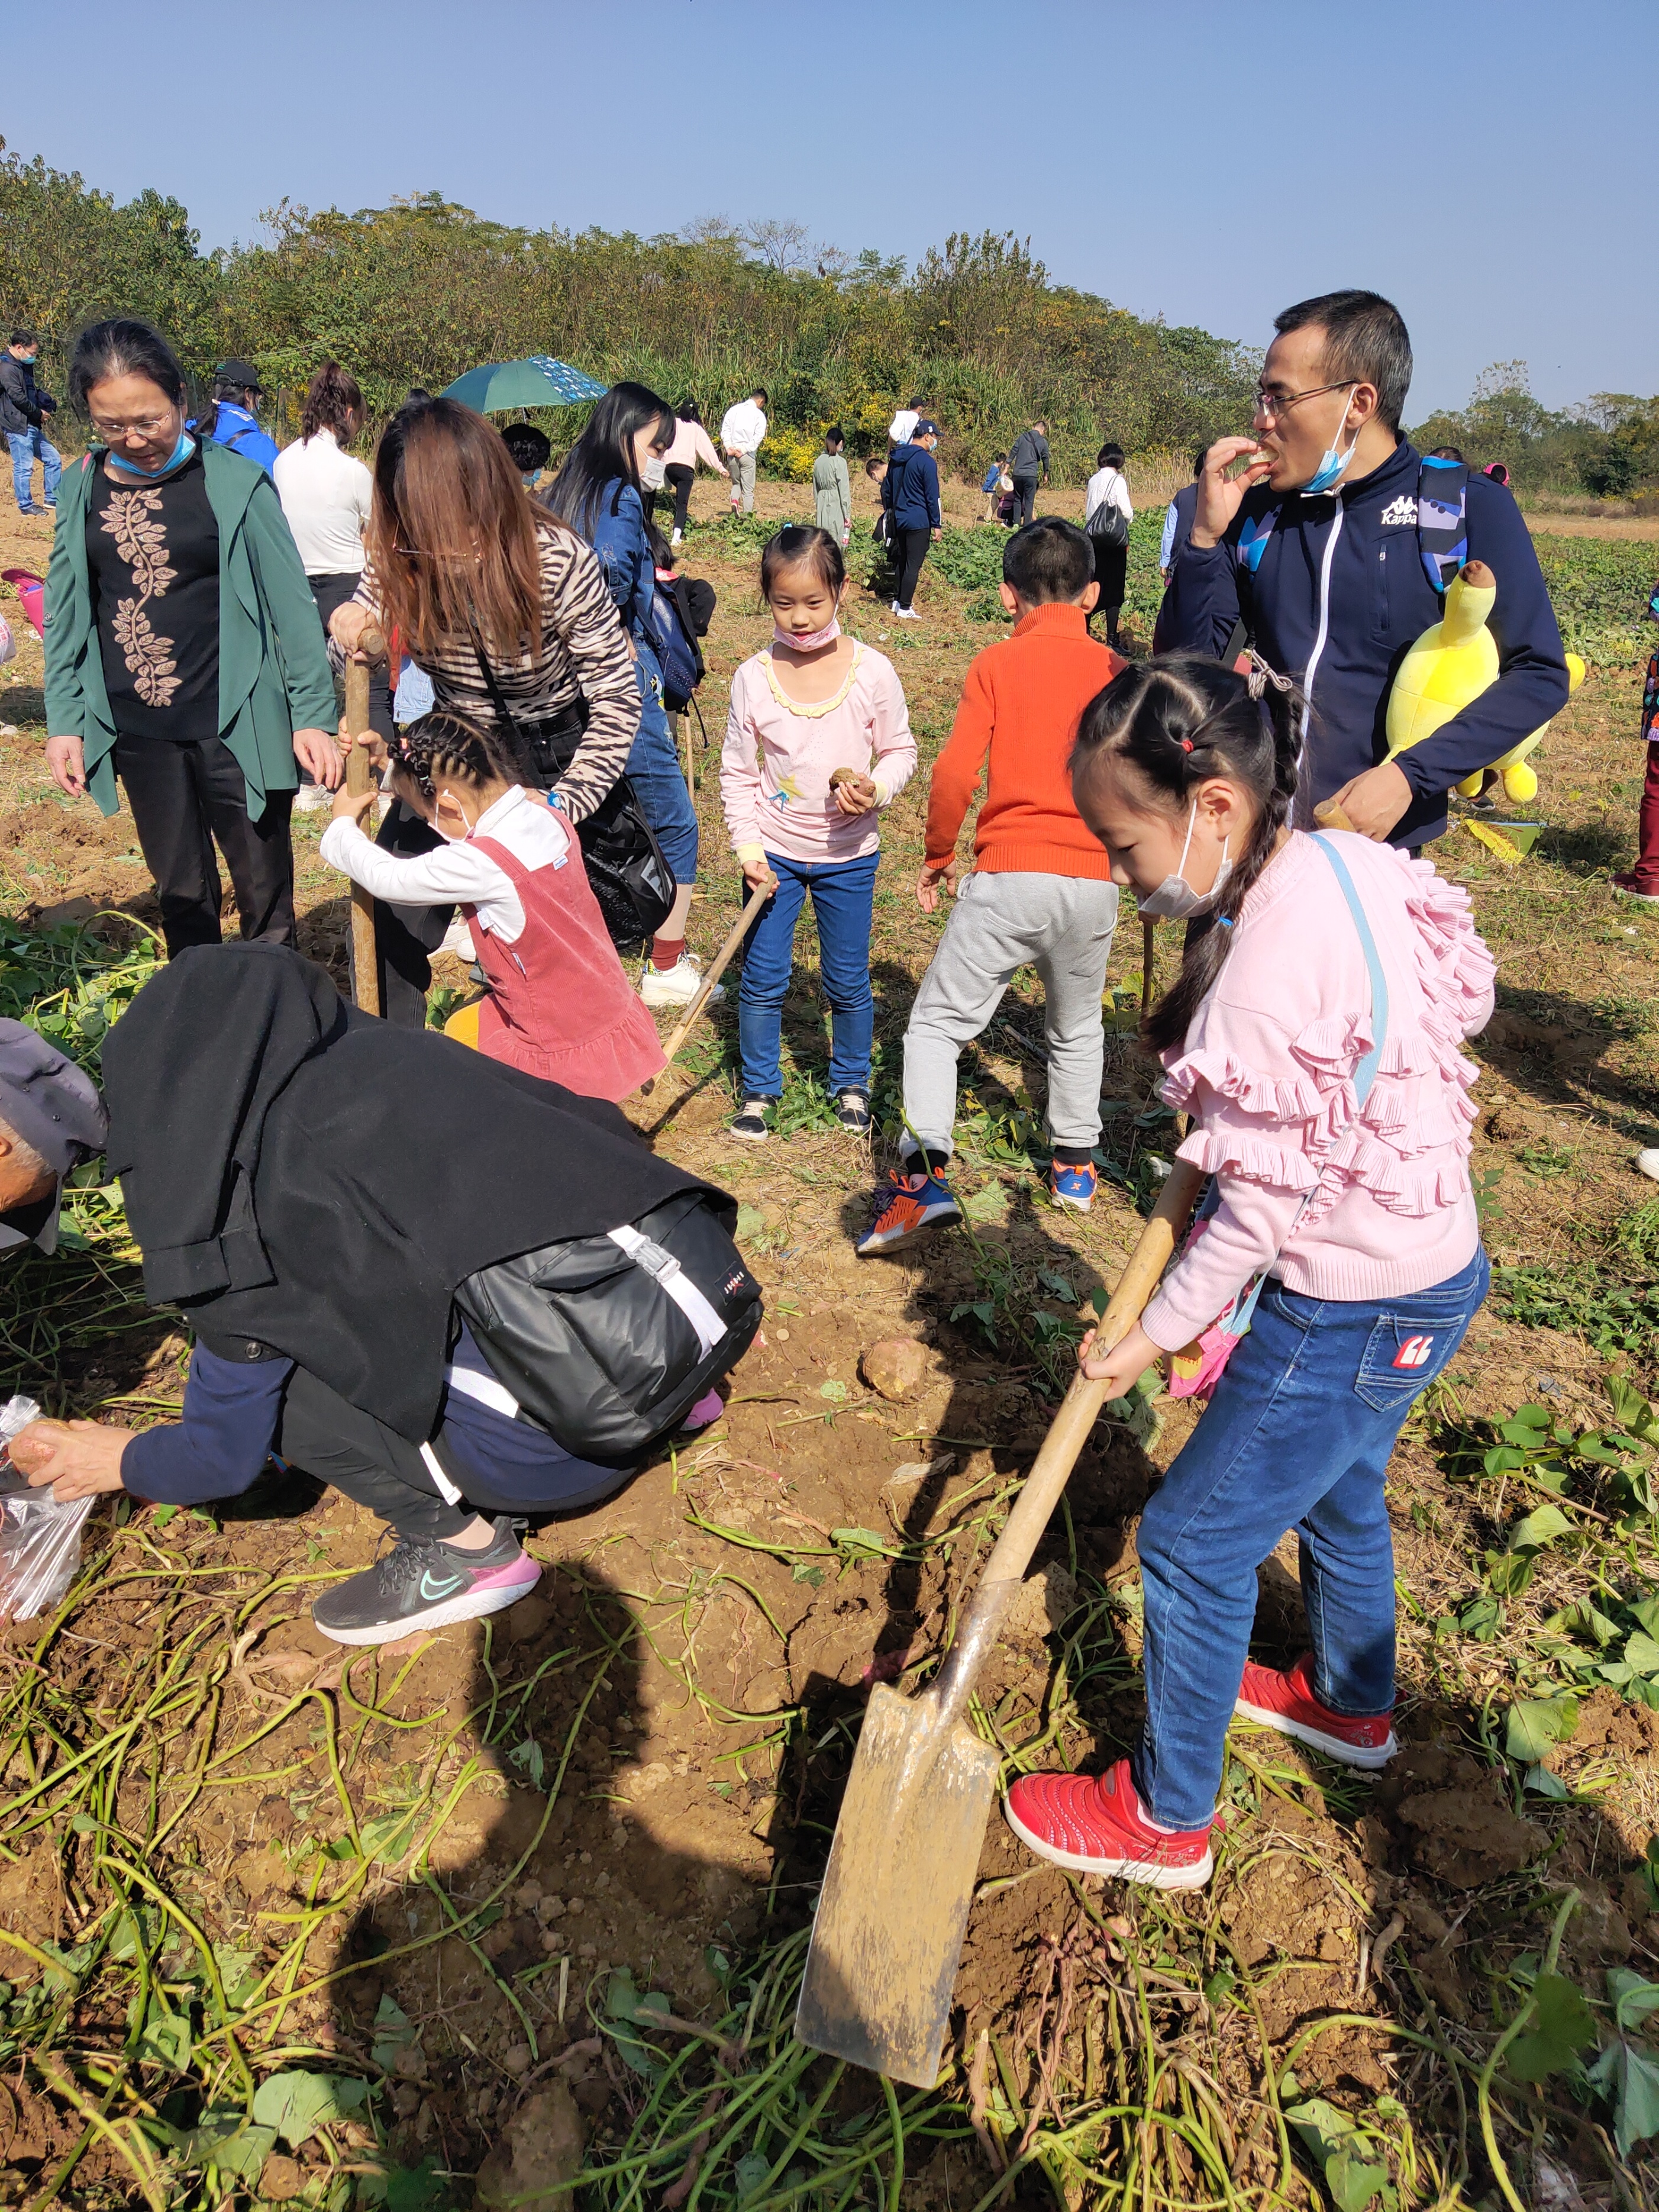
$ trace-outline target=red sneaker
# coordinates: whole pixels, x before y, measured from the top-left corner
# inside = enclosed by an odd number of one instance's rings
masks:
[[[1164,1832],[1149,1824],[1139,1800],[1126,1759],[1099,1778],[1046,1772],[1021,1778],[1010,1788],[1004,1809],[1010,1826],[1036,1855],[1064,1869],[1130,1881],[1167,1891],[1203,1887],[1213,1868],[1209,1830]]]
[[[1352,1767],[1370,1771],[1382,1768],[1395,1754],[1398,1747],[1389,1714],[1358,1719],[1340,1714],[1325,1706],[1312,1692],[1312,1655],[1304,1655],[1287,1674],[1247,1662],[1235,1712],[1307,1744]]]

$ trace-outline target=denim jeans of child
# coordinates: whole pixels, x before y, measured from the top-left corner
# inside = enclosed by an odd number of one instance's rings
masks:
[[[1299,1535],[1301,1589],[1312,1639],[1314,1692],[1332,1711],[1352,1717],[1380,1716],[1394,1705],[1395,1592],[1384,1478],[1393,1445],[1413,1401],[1452,1359],[1490,1282],[1487,1261],[1480,1249],[1458,1273],[1424,1290],[1380,1302],[1317,1301],[1270,1281],[1207,1408],[1144,1511],[1138,1534],[1145,1607],[1146,1733],[1134,1764],[1135,1784],[1154,1820],[1182,1832],[1208,1825],[1222,1778],[1224,1741],[1248,1653],[1257,1597],[1257,1570],[1291,1528]]]
[[[648,647],[640,646],[635,669],[641,707],[641,720],[626,763],[626,770],[644,814],[657,838],[678,885],[696,882],[699,849],[698,824],[663,702],[659,671]]]
[[[791,976],[795,930],[805,901],[811,895],[818,933],[823,988],[832,1012],[832,1049],[827,1085],[831,1097],[845,1087],[868,1090],[873,1018],[869,953],[878,852],[848,861],[799,862],[768,851],[767,860],[778,879],[778,889],[763,907],[746,942],[738,1006],[741,1074],[744,1095],[780,1097],[782,1088],[780,1057],[781,1013]]]

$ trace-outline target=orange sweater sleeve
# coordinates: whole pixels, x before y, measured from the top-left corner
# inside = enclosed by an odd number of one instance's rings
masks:
[[[937,758],[932,775],[926,832],[926,860],[929,866],[940,866],[952,856],[988,757],[994,721],[994,698],[981,653],[968,671],[951,735]]]

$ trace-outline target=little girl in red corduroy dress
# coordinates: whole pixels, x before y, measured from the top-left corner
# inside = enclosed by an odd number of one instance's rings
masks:
[[[479,1012],[479,1047],[486,1054],[583,1095],[618,1102],[666,1065],[652,1018],[629,984],[589,884],[574,830],[561,812],[522,784],[491,737],[456,715],[435,711],[410,726],[393,757],[394,787],[447,841],[432,853],[402,858],[381,851],[358,824],[376,793],[338,794],[319,848],[324,860],[388,904],[459,905],[490,987]]]

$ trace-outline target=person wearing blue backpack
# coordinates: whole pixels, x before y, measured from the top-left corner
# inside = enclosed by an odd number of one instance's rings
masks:
[[[1448,792],[1551,720],[1569,696],[1565,655],[1529,533],[1509,489],[1464,465],[1419,456],[1399,428],[1413,368],[1409,334],[1396,308],[1375,293],[1348,289],[1304,301],[1280,313],[1258,385],[1254,435],[1218,439],[1205,458],[1188,540],[1174,570],[1158,626],[1158,647],[1224,654],[1242,623],[1250,643],[1303,687],[1297,819],[1305,825],[1321,803],[1334,799],[1359,833],[1415,851],[1446,830]],[[1492,626],[1500,656],[1497,681],[1428,739],[1392,761],[1385,759],[1387,696],[1401,654],[1440,615],[1443,590],[1468,558],[1488,563],[1500,581]]]
[[[256,369],[247,362],[234,358],[221,362],[215,372],[211,408],[204,410],[197,428],[219,443],[257,463],[270,477],[273,474],[279,447],[259,423],[253,406],[263,392]]]
[[[656,635],[656,565],[649,537],[641,487],[660,485],[664,459],[678,431],[672,405],[640,384],[624,380],[608,390],[543,498],[550,510],[593,545],[633,650],[641,708],[638,726],[625,770],[673,876],[677,889],[673,906],[653,938],[640,994],[652,1008],[687,1005],[702,988],[701,963],[685,950],[686,921],[699,860],[698,824],[668,722]]]

